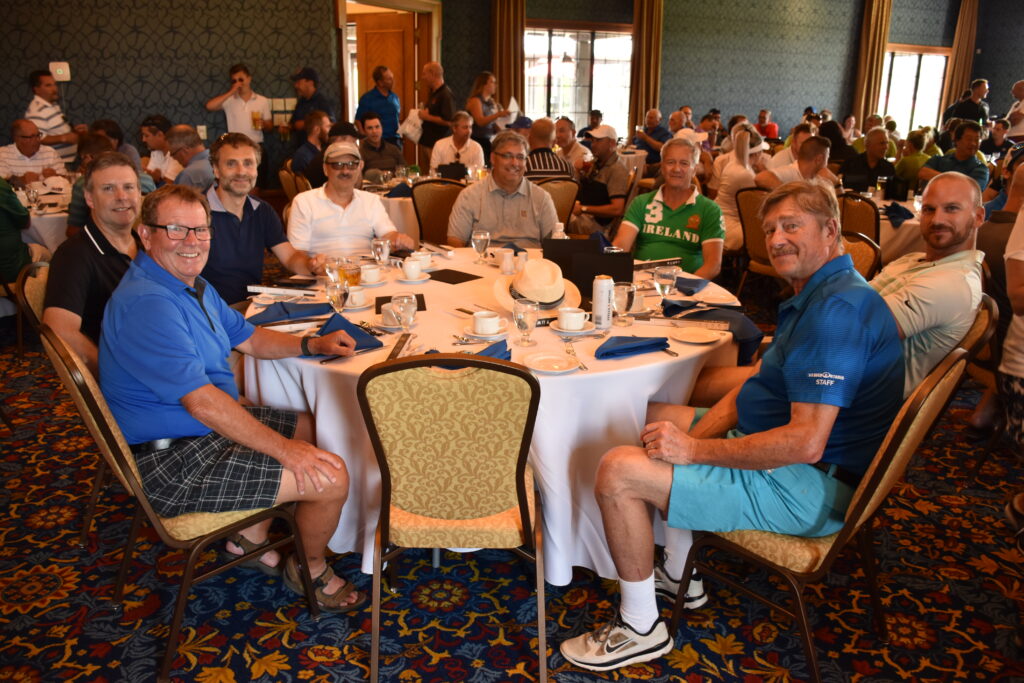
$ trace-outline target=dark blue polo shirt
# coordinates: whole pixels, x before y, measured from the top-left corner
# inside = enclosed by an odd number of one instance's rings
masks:
[[[376,112],[380,117],[383,133],[383,139],[400,146],[401,142],[398,132],[400,109],[400,101],[398,96],[392,91],[383,96],[375,86],[360,97],[355,117],[356,120],[362,121],[364,115],[369,112]]]
[[[849,254],[828,261],[812,277],[800,293],[784,302],[779,309],[775,339],[764,355],[760,371],[744,384],[737,398],[738,429],[747,435],[789,424],[792,402],[830,404],[840,408],[821,461],[834,464],[861,475],[870,463],[902,403],[904,367],[901,344],[894,320],[885,302],[854,269]]]
[[[249,197],[244,205],[242,221],[226,210],[220,200],[215,188],[211,188],[206,195],[210,204],[213,233],[208,261],[202,275],[230,305],[248,297],[247,285],[262,283],[265,250],[287,241],[280,221],[275,211],[265,202]]]
[[[320,110],[326,112],[332,122],[335,121],[333,106],[318,89],[310,98],[299,98],[297,102],[291,118],[291,123],[304,119],[309,113],[315,110]]]

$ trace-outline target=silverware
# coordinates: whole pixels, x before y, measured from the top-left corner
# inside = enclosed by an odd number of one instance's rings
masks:
[[[457,341],[452,343],[453,346],[476,345],[488,344],[490,342],[482,341]]]
[[[480,309],[487,311],[496,312],[494,309],[474,303],[473,306]]]
[[[390,347],[384,346],[380,346],[382,347],[368,348],[356,351],[352,356],[330,356],[319,361],[320,364],[326,364],[336,360],[348,358],[363,354],[386,349]]]
[[[608,332],[606,330],[605,332],[584,334],[580,335],[564,335],[557,333],[555,334],[564,342],[570,342],[576,340],[588,338],[601,339],[607,336]]]
[[[472,316],[474,315],[474,311],[465,308],[457,307],[455,310],[462,313]]]
[[[565,352],[570,356],[574,358],[578,364],[579,368],[583,371],[587,371],[589,369],[576,354],[572,341],[566,341],[564,345],[565,347]]]

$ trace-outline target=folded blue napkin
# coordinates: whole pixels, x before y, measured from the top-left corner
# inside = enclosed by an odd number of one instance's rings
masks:
[[[590,234],[590,240],[598,242],[600,247],[602,253],[605,248],[613,246],[612,242],[608,239],[602,231],[598,230]]]
[[[411,186],[404,182],[398,184],[387,192],[384,196],[390,198],[412,197]]]
[[[327,303],[311,303],[275,302],[258,314],[247,319],[251,323],[257,325],[299,318],[321,315],[332,312],[332,307]]]
[[[519,246],[512,242],[508,242],[500,246],[503,248],[507,248],[512,249],[514,254],[519,254],[520,252],[524,252],[527,250],[524,248]]]
[[[686,314],[685,320],[698,320],[726,322],[738,346],[738,365],[749,365],[763,338],[764,334],[757,325],[738,308],[716,306]],[[694,306],[698,302],[666,300],[663,309],[664,315],[670,317]]]
[[[896,202],[893,202],[883,208],[884,213],[889,219],[894,228],[898,228],[907,220],[914,217],[913,213]]]
[[[615,336],[608,339],[599,346],[595,353],[595,357],[602,360],[624,358],[665,349],[669,346],[667,337],[647,337]]]
[[[383,347],[383,342],[369,333],[359,326],[349,321],[344,317],[335,312],[318,331],[318,335],[322,336],[338,330],[343,330],[356,341],[355,351],[366,349]]]
[[[680,276],[676,278],[675,286],[678,291],[684,295],[691,296],[701,291],[709,284],[708,280],[697,277]]]
[[[506,340],[502,339],[478,351],[471,352],[471,355],[485,356],[507,361],[511,361],[511,352],[507,345]],[[458,369],[454,366],[439,365],[438,367],[442,367],[448,369]],[[439,351],[432,349],[425,352],[428,354],[440,353]]]

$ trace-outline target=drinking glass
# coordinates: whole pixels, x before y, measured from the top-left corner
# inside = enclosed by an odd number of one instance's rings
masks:
[[[360,284],[361,276],[361,268],[358,262],[345,259],[341,265],[341,274],[349,286],[355,286]]]
[[[471,235],[471,244],[474,250],[477,252],[478,258],[474,263],[477,264],[486,264],[487,262],[484,257],[490,242],[491,235],[489,231],[483,230],[474,230]]]
[[[330,283],[337,283],[345,281],[342,273],[343,259],[339,257],[327,257],[324,266],[326,275]]]
[[[662,304],[664,304],[665,298],[674,291],[676,278],[681,275],[682,271],[678,266],[663,266],[655,269],[653,277],[653,283],[657,292],[662,298]]]
[[[388,258],[390,254],[390,240],[383,238],[374,238],[371,242],[371,248],[372,254],[377,264],[386,270],[388,264]]]
[[[342,314],[349,292],[348,284],[343,279],[339,282],[330,282],[325,285],[325,293],[328,301],[337,314]]]
[[[396,315],[402,328],[403,332],[408,332],[413,324],[418,306],[416,296],[411,292],[400,292],[392,295],[391,302]]]
[[[30,187],[26,187],[25,191],[27,200],[29,204],[30,213],[36,213],[38,208],[39,200],[39,191]]]
[[[631,282],[615,282],[613,288],[613,306],[615,314],[615,319],[614,324],[618,326],[630,326],[633,322],[632,317],[627,314],[632,308],[636,290],[635,285]]]
[[[530,334],[536,325],[539,309],[539,304],[535,301],[524,299],[519,299],[514,302],[513,309],[513,319],[517,328],[521,334],[521,338],[515,342],[516,345],[527,347],[536,345],[537,342],[530,338]]]

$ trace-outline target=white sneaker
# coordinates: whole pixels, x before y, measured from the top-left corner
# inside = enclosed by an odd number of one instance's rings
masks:
[[[656,594],[674,603],[679,587],[679,580],[673,580],[665,570],[662,564],[657,564],[654,569],[655,587]],[[707,603],[708,599],[704,590],[702,577],[699,573],[693,572],[685,597],[684,608],[689,609],[696,609]]]
[[[562,655],[570,662],[579,667],[595,671],[606,671],[629,665],[653,660],[673,650],[673,643],[664,621],[658,620],[646,634],[639,634],[621,620],[621,616],[616,616],[615,620],[593,631],[562,642],[560,648]]]

